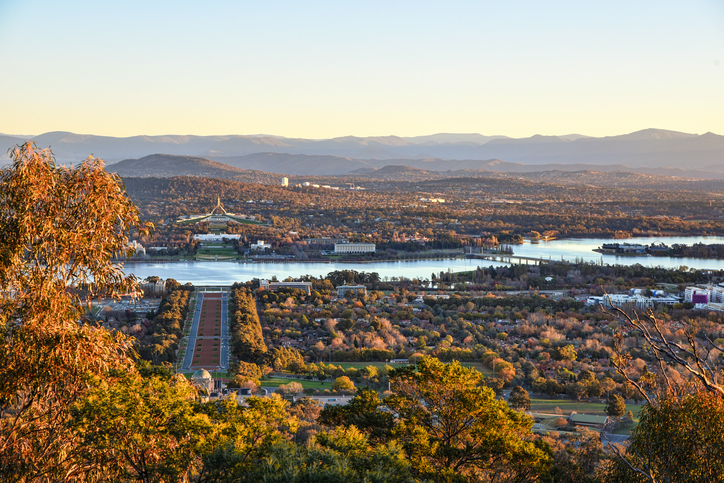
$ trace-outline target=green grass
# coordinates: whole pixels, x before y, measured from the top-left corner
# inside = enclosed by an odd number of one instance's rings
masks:
[[[622,426],[615,430],[613,433],[619,435],[629,435],[636,427],[639,419],[635,419],[635,420],[634,424],[633,424]]]
[[[462,367],[473,367],[485,376],[494,376],[494,371],[480,362],[461,362]]]
[[[333,380],[328,380],[323,383],[317,380],[298,380],[294,379],[274,378],[264,379],[260,381],[262,387],[277,387],[283,384],[287,384],[291,382],[297,382],[302,384],[303,388],[308,389],[308,388],[317,389],[331,389],[332,384]]]
[[[197,255],[204,255],[209,256],[218,255],[219,257],[224,256],[235,256],[239,254],[235,249],[231,248],[208,248],[202,247],[197,250]]]
[[[346,370],[349,368],[361,369],[369,366],[373,366],[377,368],[381,368],[387,365],[394,367],[403,367],[403,364],[390,364],[386,362],[334,362],[333,360],[332,364],[336,366],[340,366]],[[326,361],[325,364],[329,364]]]
[[[406,366],[408,364],[392,364],[383,361],[365,362],[337,362],[333,361],[332,364],[336,366],[340,366],[346,370],[349,368],[361,369],[369,366],[373,366],[379,368],[389,365],[394,368],[398,368]],[[479,362],[463,362],[460,364],[464,367],[473,367],[486,376],[492,376],[493,372],[490,368]],[[326,360],[324,364],[328,364]]]
[[[574,411],[580,414],[599,415],[605,415],[605,404],[601,403],[595,403],[579,401],[574,401],[567,399],[541,399],[531,398],[531,412],[547,413],[554,414],[556,407],[560,408],[563,416],[567,417]],[[627,404],[626,409],[632,411],[635,420],[638,420],[638,414],[642,405]]]

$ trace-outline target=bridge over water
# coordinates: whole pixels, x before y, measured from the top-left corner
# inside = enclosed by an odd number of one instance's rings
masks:
[[[532,264],[535,265],[542,264],[559,263],[564,260],[554,260],[549,257],[548,259],[542,258],[528,257],[502,253],[492,253],[484,252],[482,253],[467,253],[465,258],[472,259],[480,259],[494,261],[511,264],[524,264],[528,265]]]

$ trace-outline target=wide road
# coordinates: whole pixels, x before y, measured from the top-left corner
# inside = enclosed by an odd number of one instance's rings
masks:
[[[229,293],[225,292],[222,296],[221,325],[220,357],[219,362],[222,369],[228,370],[229,366],[229,345],[228,322],[228,301]]]
[[[201,312],[203,301],[203,293],[197,293],[196,296],[197,297],[195,310],[192,322],[191,329],[187,345],[187,349],[184,358],[182,366],[182,370],[189,370],[192,363],[194,351],[196,346],[196,338],[197,338]]]

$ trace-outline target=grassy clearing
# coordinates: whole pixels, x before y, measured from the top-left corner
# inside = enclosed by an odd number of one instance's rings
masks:
[[[461,362],[462,367],[473,367],[485,376],[494,376],[494,371],[480,362]]]
[[[279,378],[271,378],[269,379],[264,379],[260,381],[262,387],[277,387],[283,384],[287,384],[291,382],[297,382],[302,384],[303,388],[308,389],[308,388],[315,389],[331,389],[333,381],[329,380],[323,383],[317,380],[302,380]]]
[[[384,361],[362,362],[337,362],[333,361],[332,363],[336,366],[340,366],[345,370],[349,368],[361,369],[369,366],[373,366],[377,368],[381,368],[388,365],[394,368],[398,368],[406,366],[408,364],[391,364]],[[460,364],[464,367],[473,367],[484,375],[487,376],[492,376],[493,372],[490,368],[479,362],[463,362]]]
[[[194,259],[201,261],[222,261],[235,260],[238,258],[235,256],[229,256],[209,255],[197,255]]]
[[[557,407],[561,410],[563,416],[568,416],[574,411],[580,414],[599,415],[605,415],[605,403],[598,403],[579,401],[574,401],[566,399],[543,399],[531,398],[531,412],[537,412],[554,414]],[[631,410],[634,416],[634,420],[638,420],[638,413],[643,405],[626,404],[626,411]]]
[[[331,362],[336,366],[340,366],[346,370],[350,368],[361,369],[369,366],[373,366],[377,368],[381,368],[387,365],[394,367],[401,367],[405,365],[399,364],[391,364],[384,362],[375,361],[373,362]]]

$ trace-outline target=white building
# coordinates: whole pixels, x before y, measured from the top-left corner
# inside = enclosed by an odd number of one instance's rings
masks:
[[[284,187],[288,187],[289,183],[289,181],[287,177],[283,177],[281,181],[281,186]]]
[[[195,234],[194,239],[199,241],[214,242],[221,242],[225,239],[230,240],[237,240],[241,238],[241,234]]]
[[[337,287],[336,286],[337,294],[338,298],[344,298],[348,292],[352,292],[354,294],[363,296],[367,296],[367,288],[363,285],[356,285],[352,286],[348,285],[342,285]]]
[[[701,303],[724,303],[724,285],[720,284],[719,285],[693,286],[686,287],[684,294],[684,302]],[[703,302],[704,296],[706,296],[706,302]]]
[[[302,290],[306,291],[307,295],[311,294],[312,282],[269,282],[268,280],[262,279],[260,282],[260,288],[266,290],[275,291],[279,288],[293,288]]]
[[[160,278],[157,282],[153,282],[147,281],[142,284],[141,287],[143,291],[152,294],[161,294],[165,293],[166,281]]]
[[[333,251],[336,253],[374,253],[376,250],[376,245],[373,243],[334,243],[335,250]]]
[[[673,305],[681,301],[675,297],[647,297],[642,295],[614,294],[601,296],[589,296],[586,301],[587,305],[602,305],[607,308],[620,307],[631,304],[637,309],[642,310],[652,308],[656,305]]]
[[[271,245],[267,243],[266,244],[264,240],[257,240],[256,244],[251,244],[250,247],[251,250],[258,250],[271,249]]]
[[[134,256],[145,256],[146,254],[146,250],[138,241],[134,240],[130,243],[130,247],[134,250]]]

